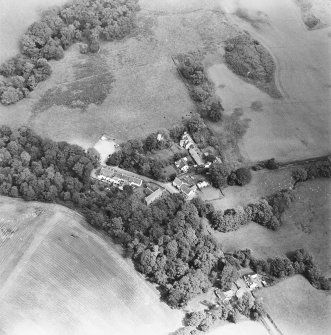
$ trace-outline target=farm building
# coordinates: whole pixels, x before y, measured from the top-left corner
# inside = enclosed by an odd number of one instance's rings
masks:
[[[175,166],[183,172],[187,172],[189,168],[187,161],[187,157],[183,157],[185,158],[182,158],[175,162]]]
[[[256,274],[252,274],[250,275],[246,275],[243,277],[245,282],[247,286],[250,290],[255,290],[253,289],[259,288],[263,286],[262,283],[260,275]]]
[[[183,135],[181,140],[180,141],[180,146],[186,149],[194,148],[195,144],[195,143],[191,137],[186,131]]]
[[[189,199],[193,197],[197,189],[196,185],[192,186],[190,186],[178,178],[176,177],[173,182],[173,186],[174,186],[181,191],[187,199]]]
[[[183,181],[176,177],[173,182],[172,184],[178,189],[180,190],[181,186],[185,183]]]
[[[102,167],[98,176],[98,179],[109,183],[113,183],[122,187],[125,185],[135,186],[140,187],[142,184],[142,180],[138,178],[132,176],[117,172],[117,171],[110,167]]]
[[[217,288],[214,292],[217,297],[223,302],[227,302],[229,301],[236,295],[237,289],[236,285],[232,284],[230,289],[226,291],[222,291],[218,289]]]
[[[189,185],[185,184],[183,184],[180,189],[183,194],[184,194],[186,198],[190,199],[194,196],[197,189],[196,185],[195,185],[191,187]]]
[[[207,181],[203,181],[198,183],[197,182],[197,186],[200,190],[210,185],[209,184]]]
[[[189,148],[189,152],[192,158],[198,166],[199,165],[203,165],[203,161],[199,154],[198,153],[195,149],[191,148],[190,150]]]
[[[151,194],[145,198],[145,202],[148,206],[149,205],[160,197],[161,197],[163,193],[161,189],[159,188]]]
[[[208,163],[204,164],[204,167],[208,169],[211,165],[213,163],[209,162],[206,162]]]

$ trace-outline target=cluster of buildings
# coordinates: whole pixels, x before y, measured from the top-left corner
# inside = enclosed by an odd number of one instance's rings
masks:
[[[180,146],[185,149],[188,150],[190,156],[194,163],[194,166],[202,166],[205,168],[209,168],[212,163],[210,162],[204,162],[204,159],[202,158],[202,154],[200,150],[195,143],[190,135],[186,132],[185,132],[182,137],[180,141]],[[175,165],[181,172],[185,173],[189,170],[188,157],[185,157],[180,159],[175,162]],[[205,156],[208,156],[208,153],[206,153]]]
[[[205,168],[209,168],[212,163],[208,162],[205,163],[200,150],[195,143],[191,136],[186,132],[185,132],[182,137],[180,141],[180,146],[188,151],[191,157],[189,160],[189,156],[181,158],[175,162],[175,167],[183,173],[187,173],[189,170],[189,161],[194,162],[194,167],[201,166]],[[175,186],[186,198],[191,199],[195,194],[197,188],[202,189],[210,185],[207,181],[202,181],[193,186],[177,177],[173,182],[173,186]]]
[[[191,136],[186,132],[185,132],[182,137],[180,141],[180,146],[185,149],[189,151],[189,153],[193,160],[196,165],[202,165],[204,164],[200,151],[197,147]],[[187,158],[186,161],[187,163]]]
[[[173,186],[174,186],[188,199],[192,199],[194,196],[197,189],[197,186],[195,185],[191,186],[180,179],[176,177],[173,182]]]
[[[121,173],[112,168],[107,166],[103,166],[98,174],[96,178],[100,180],[116,186],[120,189],[123,190],[124,185],[128,185],[138,187],[142,186],[142,179],[137,178],[129,175],[127,174]]]
[[[232,284],[230,289],[222,292],[218,290],[215,291],[215,295],[223,302],[228,302],[235,298],[240,299],[241,299],[243,295],[247,292],[247,293],[251,294],[252,291],[258,288],[260,288],[267,285],[265,281],[262,279],[260,275],[256,274],[248,274],[250,275],[245,275],[241,278],[239,278],[236,282]]]
[[[96,176],[98,180],[117,186],[121,191],[125,185],[129,185],[135,187],[141,187],[143,183],[143,180],[128,174],[122,173],[111,167],[107,166],[102,166],[99,172]],[[163,192],[162,188],[158,188],[154,190],[148,188],[150,194],[145,197],[145,204],[149,205],[156,200],[162,196]]]

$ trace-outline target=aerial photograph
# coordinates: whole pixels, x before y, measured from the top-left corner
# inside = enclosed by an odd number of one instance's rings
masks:
[[[0,0],[0,335],[329,335],[331,331],[331,0]]]

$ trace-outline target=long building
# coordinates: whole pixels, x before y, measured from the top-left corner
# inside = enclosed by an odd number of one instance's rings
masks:
[[[123,186],[124,185],[128,185],[132,186],[133,185],[139,187],[142,185],[142,179],[137,178],[123,173],[121,173],[110,167],[109,167],[103,166],[105,167],[102,167],[98,176],[99,179],[110,183],[114,183],[114,184]]]
[[[159,187],[158,189],[149,195],[150,196],[145,197],[145,202],[148,206],[149,205],[156,200],[162,196],[163,192]]]

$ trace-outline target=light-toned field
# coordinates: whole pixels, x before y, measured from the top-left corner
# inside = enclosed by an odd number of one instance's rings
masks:
[[[234,108],[242,108],[244,112],[242,117],[250,120],[248,130],[240,144],[241,154],[247,159],[253,161],[274,157],[281,160],[313,156],[329,153],[330,135],[330,57],[329,28],[312,31],[308,31],[303,24],[300,11],[295,2],[290,0],[270,1],[261,0],[243,1],[223,0],[222,5],[235,24],[246,30],[269,50],[275,59],[277,68],[276,73],[276,83],[285,98],[280,100],[271,98],[251,85],[238,78],[221,62],[212,65],[209,70],[210,78],[216,83],[217,91],[222,99],[226,114],[231,114]],[[251,21],[240,18],[235,14],[238,8],[245,10],[252,14],[261,12],[269,20],[256,26]],[[257,102],[262,106],[258,111],[251,105]]]
[[[270,334],[268,332],[261,323],[256,322],[252,321],[244,321],[237,324],[230,324],[228,323],[214,329],[209,332],[208,331],[208,335],[220,335],[218,334],[227,335],[248,335],[252,334],[257,335],[266,335]]]
[[[113,154],[116,150],[116,146],[115,148],[116,142],[113,140],[109,139],[105,138],[106,139],[101,138],[95,145],[94,147],[100,154],[100,158],[101,164],[106,164],[106,161],[109,155]]]
[[[289,210],[286,211],[283,216],[283,224],[279,230],[275,232],[267,229],[253,222],[239,229],[238,231],[226,233],[215,232],[215,236],[220,243],[224,246],[224,251],[230,251],[247,248],[252,249],[254,256],[264,258],[279,256],[285,256],[286,252],[293,251],[299,248],[306,248],[314,257],[316,262],[325,276],[331,276],[331,253],[330,244],[331,242],[330,233],[331,212],[329,206],[331,198],[331,181],[326,179],[315,179],[298,185],[295,192],[296,197]]]
[[[120,256],[119,250],[107,239],[87,226],[81,217],[74,212],[60,206],[20,202],[22,201],[0,197],[0,224],[1,230],[0,255],[0,332],[7,335],[38,334],[49,335],[68,334],[87,335],[112,334],[116,335],[145,334],[167,334],[181,326],[182,313],[171,309],[159,301],[159,295],[155,288],[146,282],[134,269],[131,263]]]
[[[326,0],[295,0],[298,5],[300,8],[302,13],[302,17],[304,21],[308,19],[313,16],[320,20],[320,22],[313,28],[316,29],[323,28],[323,27],[331,25],[331,5],[330,1]]]
[[[331,327],[331,320],[330,316],[331,308],[331,297],[329,293],[313,288],[307,280],[301,276],[295,276],[281,282],[275,286],[258,291],[258,295],[262,297],[267,311],[279,328],[284,334],[295,335],[325,335],[329,334]]]

